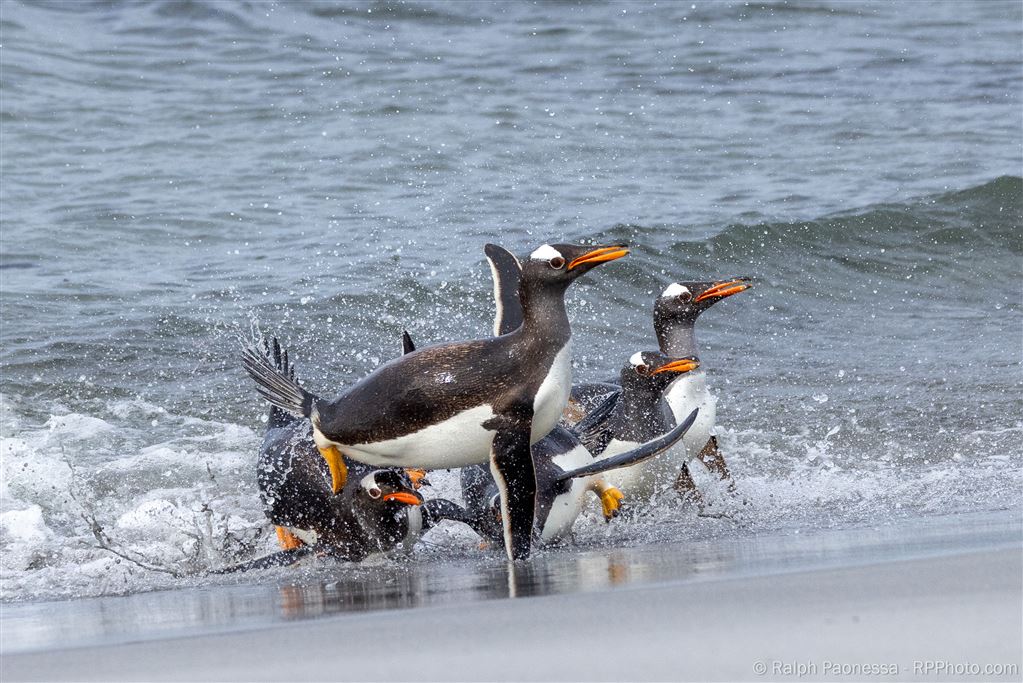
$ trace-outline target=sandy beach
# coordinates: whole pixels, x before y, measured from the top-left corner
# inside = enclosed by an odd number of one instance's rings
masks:
[[[921,528],[909,524],[896,534],[853,530],[820,532],[792,553],[809,566],[815,554],[824,563],[811,570],[773,564],[765,575],[745,575],[734,567],[696,577],[680,569],[674,581],[663,575],[624,581],[616,588],[598,591],[580,584],[576,591],[517,599],[500,598],[408,609],[344,613],[280,623],[145,640],[145,629],[117,643],[4,653],[2,674],[5,681],[52,680],[112,681],[153,680],[837,680],[1019,680],[1021,668],[1021,551],[1015,514],[1007,514],[992,528],[991,519],[956,524],[954,516],[928,522],[932,546],[921,553]],[[835,550],[855,547],[860,563]],[[829,558],[847,566],[826,566]],[[160,613],[143,616],[159,623]],[[861,543],[867,533],[875,543]]]

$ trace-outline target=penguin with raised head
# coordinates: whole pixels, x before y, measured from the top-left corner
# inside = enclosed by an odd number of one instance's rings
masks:
[[[730,481],[731,475],[718,450],[716,438],[712,434],[715,421],[715,398],[707,391],[705,371],[701,369],[674,376],[662,376],[660,381],[671,378],[661,394],[648,392],[633,393],[628,402],[632,411],[649,415],[664,413],[666,421],[651,427],[637,435],[627,432],[636,422],[629,418],[612,425],[610,431],[618,440],[610,446],[610,454],[629,448],[646,433],[653,433],[685,417],[695,408],[700,408],[699,417],[680,444],[662,457],[637,468],[618,472],[608,478],[627,495],[643,498],[652,495],[654,487],[671,483],[683,497],[700,498],[689,468],[692,459],[698,459],[721,479]],[[697,358],[694,325],[698,315],[718,301],[751,287],[748,277],[719,281],[672,283],[654,303],[654,324],[660,347],[661,359],[693,360]],[[626,391],[626,380],[637,376],[630,368],[644,369],[652,366],[634,354],[621,373],[622,384],[592,383],[574,386],[568,407],[563,416],[563,425],[570,426],[583,414],[597,406],[610,395]],[[591,447],[595,454],[603,453],[603,443]],[[644,352],[652,357],[656,352]]]
[[[243,363],[263,397],[288,412],[311,419],[315,444],[330,467],[335,491],[341,490],[347,474],[343,456],[374,466],[418,467],[425,469],[458,467],[488,461],[501,493],[504,544],[510,559],[527,558],[531,545],[537,483],[529,447],[553,429],[568,399],[571,386],[570,341],[571,333],[564,298],[568,285],[595,266],[625,256],[629,250],[620,244],[594,248],[571,245],[542,245],[522,265],[519,293],[523,314],[522,324],[508,334],[482,340],[436,345],[420,349],[384,364],[333,400],[320,399],[274,367],[266,353],[250,345],[243,350]]]
[[[718,302],[752,287],[750,278],[741,277],[725,280],[676,282],[669,285],[655,302],[653,318],[655,331],[661,352],[672,358],[692,357],[698,355],[695,331],[695,323],[700,314]],[[676,459],[685,459],[685,465],[680,467],[675,487],[683,495],[698,495],[690,468],[693,460],[697,460],[720,479],[730,482],[730,488],[734,489],[730,471],[719,449],[714,431],[716,416],[716,399],[707,388],[706,372],[702,369],[679,377],[668,386],[664,397],[676,420],[681,419],[696,407],[700,408],[700,417],[683,440],[685,454],[677,453]]]
[[[567,536],[584,507],[588,492],[593,492],[601,501],[605,518],[609,520],[616,515],[623,497],[620,491],[606,482],[603,473],[616,468],[626,469],[640,465],[677,443],[696,418],[697,410],[680,424],[668,426],[661,432],[618,452],[615,457],[596,462],[584,445],[584,441],[605,441],[608,418],[619,413],[619,396],[613,394],[593,410],[572,431],[558,426],[531,448],[537,484],[535,533],[542,544],[551,543]],[[498,245],[488,244],[484,249],[493,274],[495,308],[494,335],[504,334],[521,324],[522,310],[517,294],[521,267],[514,255]],[[456,518],[471,525],[484,537],[494,537],[501,515],[495,504],[498,491],[495,481],[486,468],[477,465],[464,467],[461,472],[462,492],[467,516]],[[684,372],[699,366],[695,361],[686,366],[677,364],[666,372]],[[405,330],[402,339],[405,353],[415,349],[411,338]],[[660,391],[668,382],[659,380],[654,392]],[[651,371],[656,375],[662,371],[659,366]]]
[[[576,520],[583,511],[588,493],[595,493],[603,501],[605,517],[609,519],[616,514],[622,498],[616,489],[607,485],[603,478],[613,470],[624,471],[642,465],[677,444],[698,417],[699,409],[694,409],[687,419],[642,443],[637,443],[629,450],[596,461],[583,442],[604,439],[604,424],[619,409],[619,396],[611,396],[580,422],[575,431],[557,426],[543,439],[532,446],[531,453],[536,474],[535,540],[544,546],[568,537]],[[500,493],[495,479],[483,465],[472,465],[461,469],[461,483],[465,509],[451,502],[433,515],[438,519],[447,518],[467,524],[484,538],[495,541],[501,538],[501,522]],[[404,348],[414,351],[414,344],[406,331],[403,335]],[[609,496],[605,493],[609,490],[619,495]],[[677,372],[688,371],[679,365]]]

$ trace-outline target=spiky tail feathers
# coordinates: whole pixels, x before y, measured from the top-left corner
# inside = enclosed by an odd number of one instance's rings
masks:
[[[682,438],[695,421],[700,409],[696,408],[681,423],[665,434],[649,441],[632,450],[565,472],[557,477],[557,481],[564,481],[569,479],[603,473],[609,470],[634,465],[653,457],[669,449]]]
[[[262,351],[252,344],[244,345],[242,353],[242,359],[245,370],[256,383],[257,390],[262,397],[274,406],[291,414],[302,417],[311,417],[314,404],[319,398],[302,388],[295,379],[293,369],[288,363],[286,350],[282,352],[278,339],[273,338],[273,349],[264,341]]]

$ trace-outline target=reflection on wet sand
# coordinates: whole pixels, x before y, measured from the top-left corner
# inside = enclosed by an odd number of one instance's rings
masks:
[[[659,583],[684,583],[877,562],[920,556],[1018,545],[1021,530],[1019,517],[1012,511],[901,520],[881,527],[710,539],[683,543],[665,542],[634,547],[599,548],[570,546],[546,550],[526,562],[511,564],[498,552],[455,558],[425,554],[407,559],[350,564],[312,558],[306,564],[205,580],[204,585],[166,591],[73,601],[6,604],[0,612],[0,649],[4,652],[161,638],[166,636],[259,627],[277,622],[305,620],[344,613],[415,608],[568,593],[604,594],[613,589]]]
[[[282,615],[288,619],[303,619],[338,613],[385,609],[402,609],[445,603],[523,597],[561,593],[598,591],[655,575],[644,557],[618,551],[607,553],[591,551],[581,555],[550,555],[525,563],[511,563],[499,558],[474,564],[434,566],[428,565],[379,568],[384,570],[338,580],[333,578],[279,587],[279,602]]]

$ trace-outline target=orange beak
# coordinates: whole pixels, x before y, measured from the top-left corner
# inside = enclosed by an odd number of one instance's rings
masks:
[[[717,283],[705,291],[695,298],[694,302],[699,302],[711,298],[724,298],[748,289],[751,285],[742,279],[737,279],[729,281]]]
[[[684,373],[694,370],[701,365],[697,359],[683,358],[668,363],[658,368],[651,373],[652,375],[664,372],[669,372]]]
[[[611,246],[598,248],[574,259],[568,264],[568,271],[582,264],[593,264],[615,260],[625,256],[629,253],[628,249],[622,246]]]
[[[423,501],[419,496],[413,493],[405,492],[398,492],[386,494],[381,499],[385,501],[396,501],[410,505],[416,506],[421,504]]]

